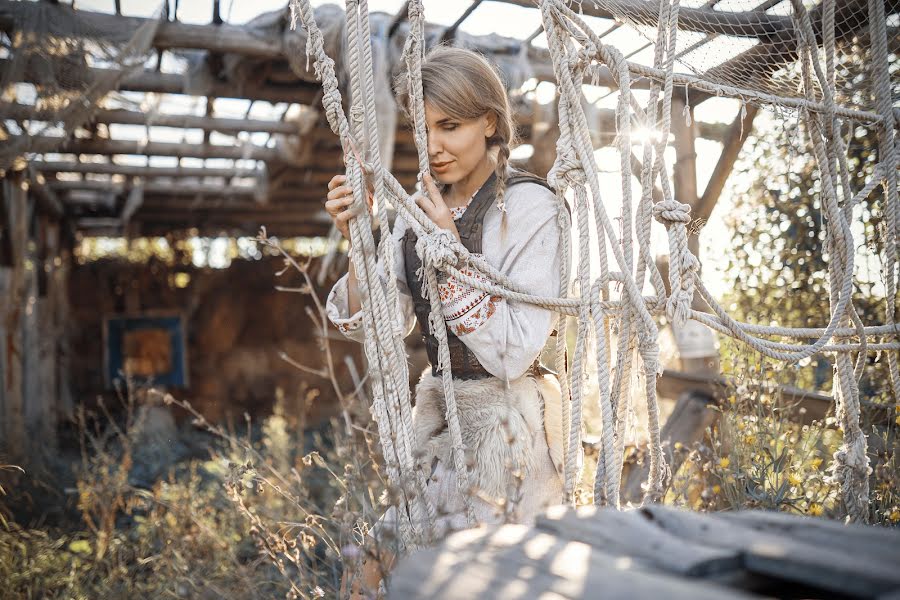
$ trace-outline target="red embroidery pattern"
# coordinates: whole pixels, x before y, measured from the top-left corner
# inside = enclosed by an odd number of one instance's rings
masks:
[[[342,334],[347,335],[359,329],[361,325],[361,318],[356,318],[356,319],[340,322],[334,323],[338,329]]]
[[[453,277],[449,277],[447,281],[439,286],[440,299],[442,303],[445,320],[453,333],[458,336],[473,332],[492,316],[496,310],[496,306],[502,299],[497,296],[491,296],[483,291],[460,282]],[[465,266],[460,272],[479,281],[485,281],[481,274]]]
[[[457,322],[449,326],[451,330],[457,337],[474,332],[495,313],[497,305],[502,299],[498,296],[491,296],[489,299],[470,314],[465,316]]]

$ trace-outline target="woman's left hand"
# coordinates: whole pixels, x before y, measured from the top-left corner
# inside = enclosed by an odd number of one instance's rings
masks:
[[[419,195],[416,199],[417,204],[438,227],[447,230],[454,235],[455,238],[460,239],[460,237],[451,213],[449,209],[446,205],[430,174],[426,174],[422,177],[425,188],[425,193]]]

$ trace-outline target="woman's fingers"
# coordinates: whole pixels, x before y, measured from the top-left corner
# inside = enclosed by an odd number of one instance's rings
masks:
[[[342,185],[335,188],[328,192],[327,197],[329,200],[333,200],[348,196],[352,197],[352,189],[348,186]]]
[[[428,195],[430,199],[435,206],[439,206],[444,204],[442,196],[430,174],[427,173],[423,175],[423,181]]]
[[[346,182],[346,175],[336,175],[328,182],[328,190],[332,190]]]
[[[417,205],[431,218],[434,207],[434,203],[430,200],[426,194],[419,194],[413,197]]]
[[[333,216],[337,215],[345,208],[351,205],[353,201],[352,195],[328,200],[325,203],[326,212]]]

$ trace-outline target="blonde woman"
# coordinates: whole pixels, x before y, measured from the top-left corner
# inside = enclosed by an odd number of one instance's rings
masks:
[[[528,523],[546,506],[562,502],[562,457],[561,402],[558,381],[539,363],[539,355],[552,333],[555,315],[540,307],[495,297],[445,276],[441,284],[441,301],[449,336],[454,387],[473,491],[475,513],[480,523],[511,521]],[[436,225],[447,230],[522,288],[540,296],[558,296],[561,255],[560,207],[554,193],[538,177],[508,168],[508,157],[516,134],[506,91],[495,69],[480,55],[464,49],[438,47],[427,55],[422,72],[431,174],[424,177],[425,193],[416,194],[416,202]],[[418,321],[432,367],[423,373],[415,392],[414,422],[418,454],[431,475],[426,491],[438,515],[437,534],[466,527],[463,499],[458,491],[446,422],[442,386],[437,364],[437,342],[429,330],[430,302],[422,298],[422,284],[416,274],[421,262],[415,251],[416,237],[399,215],[392,231],[397,242],[394,271],[407,333]],[[333,288],[326,303],[329,317],[344,335],[362,342],[361,312],[353,267]],[[325,208],[347,240],[352,193],[342,174],[331,179]],[[363,567],[363,583],[377,585],[378,571],[393,559],[383,556]],[[395,522],[393,508],[383,517],[375,531],[384,531]]]

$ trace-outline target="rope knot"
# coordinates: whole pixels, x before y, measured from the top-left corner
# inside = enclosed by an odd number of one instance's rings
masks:
[[[422,261],[423,266],[428,266],[440,271],[446,271],[448,267],[456,266],[459,259],[457,252],[454,247],[456,240],[448,230],[438,228],[432,233],[423,233],[416,242],[416,251]]]
[[[690,209],[690,205],[679,202],[673,199],[660,201],[653,206],[653,214],[655,218],[667,228],[677,223],[688,224],[691,220]]]
[[[565,187],[574,187],[586,184],[586,178],[582,167],[569,143],[564,145],[557,143],[557,157],[547,176],[547,181],[553,189],[561,190]]]

